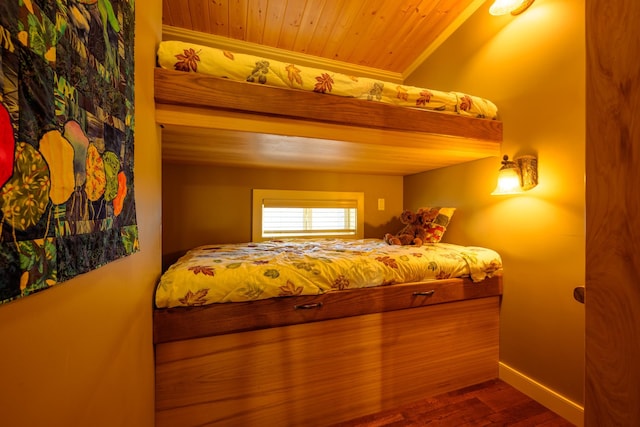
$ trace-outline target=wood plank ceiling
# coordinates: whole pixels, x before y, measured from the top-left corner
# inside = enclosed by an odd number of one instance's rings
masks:
[[[424,57],[424,53],[437,46],[449,29],[460,24],[464,17],[482,4],[484,0],[370,0],[366,1],[348,0],[163,0],[163,24],[171,26],[215,35],[376,69],[403,74],[415,68]]]

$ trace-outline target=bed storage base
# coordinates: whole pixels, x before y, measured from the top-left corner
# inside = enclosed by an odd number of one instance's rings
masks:
[[[464,279],[451,279],[420,284],[409,284],[332,293],[316,297],[297,297],[247,303],[219,304],[207,313],[208,307],[155,310],[156,366],[156,426],[241,425],[245,426],[290,425],[325,426],[494,378],[498,376],[498,337],[501,278],[495,277],[474,284]],[[290,303],[310,306],[296,309]],[[245,310],[242,315],[233,310]]]
[[[171,341],[197,338],[206,336],[260,329],[389,311],[501,294],[501,276],[486,279],[480,283],[474,283],[467,279],[460,278],[446,279],[421,283],[411,283],[360,289],[345,290],[313,296],[287,297],[246,302],[215,304],[197,307],[183,307],[163,309],[156,309],[154,313],[154,340],[156,344]]]

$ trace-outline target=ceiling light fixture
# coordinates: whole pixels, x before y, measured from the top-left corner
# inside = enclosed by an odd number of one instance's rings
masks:
[[[534,0],[495,0],[491,6],[488,12],[492,15],[497,16],[505,15],[509,13],[512,15],[516,15],[520,14],[530,7]]]

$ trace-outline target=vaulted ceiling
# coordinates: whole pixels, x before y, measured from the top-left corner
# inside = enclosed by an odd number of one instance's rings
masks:
[[[348,0],[163,0],[163,25],[206,33],[222,37],[271,47],[369,68],[406,75],[412,71],[467,18],[486,0],[370,0],[366,1]]]

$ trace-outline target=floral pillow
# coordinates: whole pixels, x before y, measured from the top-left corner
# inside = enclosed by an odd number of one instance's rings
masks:
[[[436,209],[438,210],[437,214],[434,219],[426,228],[427,233],[425,238],[424,243],[436,243],[440,242],[455,211],[455,208],[448,208],[422,208],[426,211]]]

